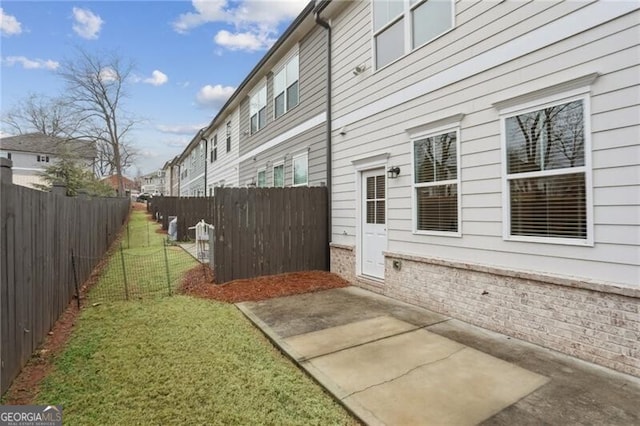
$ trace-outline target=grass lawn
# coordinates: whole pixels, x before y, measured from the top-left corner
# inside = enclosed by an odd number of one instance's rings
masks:
[[[83,309],[72,336],[65,349],[56,359],[51,373],[42,384],[36,403],[63,405],[64,424],[78,425],[189,424],[271,424],[275,425],[356,424],[355,420],[320,387],[277,351],[242,315],[233,305],[183,296],[172,296],[124,302],[105,303]]]

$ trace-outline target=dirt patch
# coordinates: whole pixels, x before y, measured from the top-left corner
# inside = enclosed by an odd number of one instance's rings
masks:
[[[247,301],[256,301],[279,297],[349,286],[349,282],[335,274],[323,271],[315,271],[295,272],[261,277],[250,279],[235,280],[221,285],[213,284],[213,273],[210,268],[199,265],[188,271],[181,282],[180,293],[198,297],[232,303]]]

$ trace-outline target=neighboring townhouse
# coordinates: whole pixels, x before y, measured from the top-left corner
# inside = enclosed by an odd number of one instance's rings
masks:
[[[164,175],[164,185],[162,190],[162,194],[166,196],[170,196],[171,194],[173,174],[172,173],[173,168],[172,164],[173,160],[167,162],[162,166],[162,171]]]
[[[208,184],[210,192],[214,186],[283,186],[321,185],[327,183],[327,118],[326,114],[327,94],[327,36],[324,28],[316,24],[313,12],[315,2],[311,1],[292,23],[245,79],[204,132],[209,144],[209,163]]]
[[[234,187],[239,186],[238,172],[239,140],[239,113],[238,107],[232,108],[233,102],[227,104],[213,120],[209,126],[203,131],[203,136],[208,140],[208,152],[206,161],[208,162],[207,175],[207,196],[213,196],[215,187],[233,186]]]
[[[178,162],[180,170],[180,187],[179,196],[205,196],[205,189],[207,185],[206,179],[207,171],[207,159],[206,155],[208,142],[204,137],[202,131],[199,131],[190,142],[187,147],[179,157]]]
[[[35,133],[0,138],[0,156],[10,159],[13,163],[12,169],[13,173],[13,183],[33,188],[37,185],[45,185],[46,183],[41,176],[45,169],[60,159],[66,156],[73,156],[91,172],[95,174],[96,151],[95,146],[91,141],[77,140],[72,140]]]
[[[168,164],[169,188],[168,196],[180,196],[180,168],[178,162],[179,156],[175,156]]]
[[[141,193],[158,194],[162,194],[165,189],[165,171],[161,169],[148,174],[141,177]]]
[[[320,1],[316,11],[332,26],[332,222],[331,270],[366,288],[491,329],[635,375],[640,375],[639,327],[640,285],[640,39],[638,2],[405,1]]]

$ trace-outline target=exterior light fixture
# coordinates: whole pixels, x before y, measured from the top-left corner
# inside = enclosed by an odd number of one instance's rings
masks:
[[[356,66],[352,72],[355,76],[362,74],[366,69],[366,65],[365,64],[361,64],[361,65]]]
[[[391,166],[387,171],[388,178],[393,179],[397,178],[400,173],[400,168],[397,166]]]

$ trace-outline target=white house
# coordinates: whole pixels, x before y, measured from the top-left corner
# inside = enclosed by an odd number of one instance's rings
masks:
[[[166,188],[166,172],[164,169],[160,169],[143,176],[140,178],[141,184],[141,193],[158,194],[165,194]]]
[[[635,375],[640,375],[640,40],[638,2],[392,0],[320,1],[315,11],[332,26],[332,216],[331,270],[364,287],[491,329]]]
[[[85,165],[87,169],[95,173],[96,148],[91,142],[82,140],[71,140],[34,133],[0,138],[0,156],[7,158],[12,161],[13,183],[19,185],[35,188],[35,185],[45,185],[46,183],[41,176],[47,167],[52,165],[62,157],[71,155],[75,156],[80,163]]]

